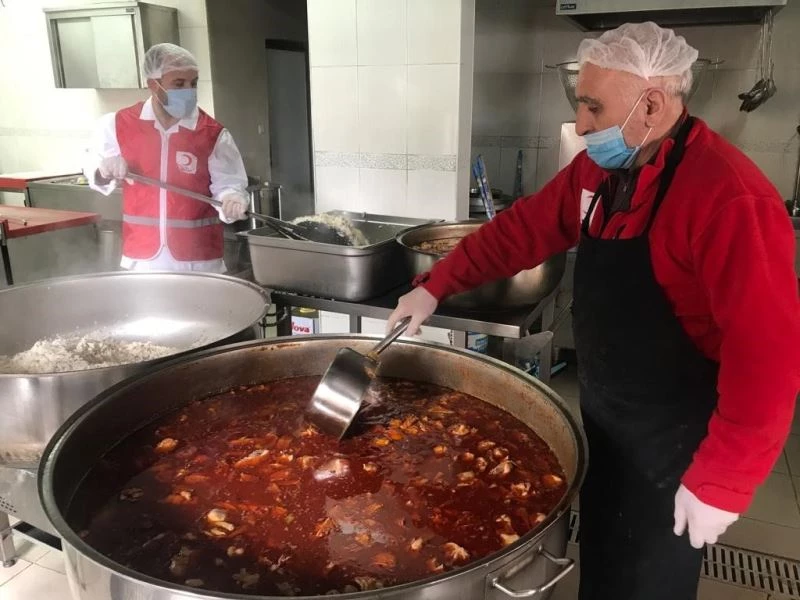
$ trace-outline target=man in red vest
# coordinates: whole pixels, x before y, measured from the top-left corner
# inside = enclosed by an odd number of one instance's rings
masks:
[[[249,202],[245,191],[247,178],[241,156],[229,132],[197,106],[198,65],[193,55],[179,46],[163,43],[151,47],[146,54],[143,67],[151,97],[145,101],[102,117],[94,134],[89,166],[85,171],[92,188],[108,195],[120,183],[123,187],[123,247],[121,265],[124,269],[147,271],[154,270],[224,272],[223,251],[223,224],[244,218]],[[182,188],[210,196],[222,202],[220,209],[176,193],[134,182],[126,176],[130,172],[161,180]]]

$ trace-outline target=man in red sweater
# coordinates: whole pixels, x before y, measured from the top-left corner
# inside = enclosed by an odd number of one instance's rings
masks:
[[[538,193],[521,200],[468,238],[434,268],[420,286],[401,298],[388,326],[410,314],[412,335],[442,298],[527,269],[578,244],[573,311],[583,421],[589,444],[590,467],[581,492],[581,600],[684,600],[695,599],[704,544],[712,544],[747,509],[756,488],[766,479],[787,438],[800,383],[800,303],[794,265],[794,234],[783,203],[776,189],[744,154],[685,111],[683,98],[691,85],[691,66],[698,54],[683,38],[652,23],[626,25],[580,44],[577,127],[588,147]]]

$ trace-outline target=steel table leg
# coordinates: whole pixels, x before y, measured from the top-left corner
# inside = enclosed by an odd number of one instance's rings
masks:
[[[362,317],[354,314],[349,314],[349,332],[354,334],[358,334],[362,333]]]
[[[2,259],[4,267],[5,277],[7,285],[9,286],[13,285],[13,277],[9,254],[8,247],[5,240],[0,240],[0,251],[2,254]]]
[[[13,566],[17,560],[17,555],[13,540],[13,533],[7,513],[0,512],[0,566],[7,568]]]
[[[276,332],[277,336],[292,336],[291,310],[291,306],[284,304],[279,301],[274,301],[276,316]]]
[[[553,344],[551,339],[541,351],[539,359],[539,379],[544,383],[549,383],[551,378],[552,370],[552,366]],[[542,314],[542,325],[541,330],[546,331],[550,330],[554,320],[555,314],[555,295],[553,295],[544,308]]]

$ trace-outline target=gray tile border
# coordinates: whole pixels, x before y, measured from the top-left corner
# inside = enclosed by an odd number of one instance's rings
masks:
[[[408,170],[456,171],[456,155],[408,155]]]
[[[481,136],[472,136],[471,143],[471,147],[491,148],[536,149],[549,148],[559,143],[559,139],[549,136]]]
[[[444,171],[456,171],[456,155],[423,155],[356,153],[345,153],[316,151],[314,155],[315,166],[322,167],[339,167],[396,170],[421,170]]]
[[[397,170],[404,170],[408,168],[408,157],[404,154],[375,154],[361,153],[360,156],[359,166],[362,168],[386,169]]]

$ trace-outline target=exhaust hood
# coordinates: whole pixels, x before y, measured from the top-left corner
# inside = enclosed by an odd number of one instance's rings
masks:
[[[570,0],[556,0],[556,14],[568,18],[583,30],[591,31],[611,29],[627,22],[653,21],[664,27],[753,23],[759,23],[766,12],[771,9],[776,11],[787,4],[787,0]]]

